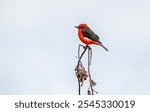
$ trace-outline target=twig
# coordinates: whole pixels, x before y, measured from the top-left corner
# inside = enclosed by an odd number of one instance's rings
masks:
[[[78,79],[78,94],[81,95],[81,87],[83,84],[84,80],[86,80],[89,75],[89,87],[87,93],[89,95],[94,95],[94,92],[97,93],[93,88],[94,85],[95,87],[96,83],[91,79],[90,68],[92,57],[92,48],[91,50],[90,46],[86,45],[87,46],[79,45],[78,50],[78,61],[75,71],[76,71],[76,75]],[[83,56],[88,49],[88,71],[86,71],[81,61],[81,60]],[[82,46],[84,49],[82,53],[81,54],[80,56],[80,50]]]
[[[85,47],[82,45],[79,45],[78,52],[78,58],[79,58],[78,62],[77,67],[79,67],[79,64],[84,54],[89,46],[87,44]],[[81,55],[80,57],[80,48],[81,46],[85,49],[84,50]]]
[[[92,78],[91,80],[90,68],[92,56],[92,50],[89,46],[88,51],[88,68],[89,80],[91,90],[91,94],[94,95],[93,85],[91,83]]]
[[[79,45],[78,50],[78,63],[76,69],[78,74],[79,66],[79,64],[82,58],[88,47],[88,45],[85,46],[85,47],[82,45]],[[78,94],[81,95],[81,87],[80,82],[78,77]],[[80,56],[80,48],[81,46],[85,49],[84,50]]]

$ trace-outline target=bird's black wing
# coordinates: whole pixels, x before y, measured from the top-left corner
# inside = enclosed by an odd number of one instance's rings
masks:
[[[82,30],[83,36],[95,41],[99,42],[99,37],[88,27],[87,27]]]

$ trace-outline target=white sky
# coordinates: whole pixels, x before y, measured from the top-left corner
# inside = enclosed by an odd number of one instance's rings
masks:
[[[86,23],[99,35],[104,45],[110,50],[107,52],[101,47],[92,45],[93,53],[91,72],[92,77],[97,83],[95,90],[99,92],[99,94],[113,94],[117,95],[122,94],[124,95],[129,94],[150,94],[150,19],[150,0],[73,0],[75,1],[67,0],[0,0],[0,94],[50,94],[48,95],[57,94],[77,94],[77,78],[76,80],[74,69],[77,63],[77,49],[79,44],[81,44],[77,36],[77,29],[74,28],[75,25],[79,25],[81,23]],[[86,90],[87,85],[85,83],[83,90]]]

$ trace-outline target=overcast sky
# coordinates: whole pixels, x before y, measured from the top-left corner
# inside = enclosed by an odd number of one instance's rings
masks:
[[[91,46],[93,50],[93,55],[91,69],[91,73],[92,77],[97,83],[95,90],[104,95],[109,94],[121,95],[132,94],[150,94],[150,0],[73,0],[0,0],[0,94],[30,94],[67,95],[65,94],[73,95],[78,93],[77,89],[77,81],[74,70],[77,63],[77,55],[78,45],[82,43],[78,40],[77,30],[73,27],[82,23],[88,24],[100,38],[102,42],[109,50],[109,52],[107,52],[101,47],[94,45]],[[86,94],[87,85],[84,83],[83,94]],[[86,58],[86,54],[84,58]]]

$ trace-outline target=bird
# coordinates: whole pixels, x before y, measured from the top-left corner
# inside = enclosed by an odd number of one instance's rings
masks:
[[[78,36],[81,41],[85,44],[87,45],[91,44],[95,44],[101,46],[107,51],[109,50],[104,46],[100,40],[100,38],[90,29],[91,28],[87,26],[89,25],[83,23],[78,26],[76,26],[74,27],[78,29]]]

